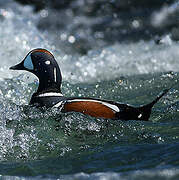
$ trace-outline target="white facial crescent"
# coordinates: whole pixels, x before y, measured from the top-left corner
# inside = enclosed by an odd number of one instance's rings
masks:
[[[25,58],[24,63],[24,67],[30,70],[33,70],[34,68],[34,64],[33,66],[32,60],[30,54]]]

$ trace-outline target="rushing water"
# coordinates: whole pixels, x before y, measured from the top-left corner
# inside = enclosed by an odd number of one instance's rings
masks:
[[[146,41],[128,42],[117,42],[111,45],[100,42],[100,45],[94,44],[94,48],[88,51],[85,55],[81,55],[72,48],[68,49],[68,43],[74,44],[75,37],[69,34],[74,24],[65,26],[67,33],[58,31],[60,38],[59,42],[50,30],[43,32],[37,28],[40,19],[47,15],[45,10],[35,14],[30,6],[22,6],[9,0],[2,4],[0,10],[0,40],[1,46],[0,57],[1,61],[0,70],[0,131],[0,173],[3,179],[23,179],[24,176],[28,179],[91,179],[138,179],[179,179],[179,157],[178,153],[179,143],[179,87],[178,82],[179,76],[178,72],[179,66],[179,43],[171,40],[170,34],[164,35],[160,44],[156,44],[154,39]],[[149,122],[130,121],[126,122],[101,119],[97,119],[77,113],[62,114],[56,109],[41,110],[27,106],[32,94],[38,86],[38,82],[32,74],[25,72],[12,72],[7,68],[21,61],[28,51],[38,47],[43,47],[53,52],[62,70],[63,78],[62,91],[65,96],[94,97],[128,103],[136,106],[150,102],[164,89],[171,87],[170,92],[154,106],[151,117]],[[91,43],[96,43],[92,39]]]

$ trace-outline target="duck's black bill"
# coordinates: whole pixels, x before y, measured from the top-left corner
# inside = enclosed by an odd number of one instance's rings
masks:
[[[9,69],[14,70],[24,70],[24,67],[22,62],[18,64],[9,68]]]

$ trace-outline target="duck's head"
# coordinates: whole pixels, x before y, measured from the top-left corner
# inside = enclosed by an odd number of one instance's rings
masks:
[[[18,64],[14,66],[10,67],[10,69],[15,70],[25,70],[30,72],[36,75],[39,79],[39,87],[37,91],[37,92],[48,91],[61,92],[61,84],[62,78],[61,74],[60,69],[54,57],[48,50],[44,49],[35,49],[31,51],[30,51],[23,60],[23,61]]]

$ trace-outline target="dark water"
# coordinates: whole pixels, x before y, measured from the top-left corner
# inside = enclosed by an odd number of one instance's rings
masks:
[[[155,38],[126,42],[109,41],[104,38],[98,39],[96,45],[94,37],[102,37],[102,33],[95,36],[92,30],[87,38],[89,46],[82,48],[76,44],[78,37],[71,33],[78,19],[82,22],[87,22],[89,30],[95,20],[83,15],[79,16],[70,13],[65,16],[68,20],[63,28],[55,27],[44,30],[37,27],[46,15],[45,25],[52,22],[51,15],[58,23],[59,19],[52,8],[34,13],[31,6],[22,6],[11,1],[1,2],[0,13],[0,39],[1,47],[0,56],[1,60],[0,75],[0,131],[0,173],[2,179],[101,179],[109,180],[116,179],[170,179],[179,179],[179,157],[178,153],[179,143],[179,87],[178,82],[179,76],[178,72],[179,46],[178,42],[173,40],[170,32],[162,35],[160,43],[156,44]],[[20,61],[29,50],[38,47],[46,48],[53,52],[61,68],[63,76],[62,92],[65,96],[94,97],[126,103],[136,106],[149,103],[164,89],[171,87],[169,93],[160,100],[153,108],[150,121],[146,122],[132,121],[116,121],[94,118],[77,113],[62,114],[56,109],[41,110],[27,106],[31,96],[39,84],[32,74],[21,72],[10,72],[8,67]],[[166,6],[169,12],[172,6],[173,13],[178,11],[177,1]],[[159,16],[163,11],[157,13],[154,8],[153,16]],[[74,18],[69,26],[69,16]],[[86,35],[87,31],[83,31],[82,35]],[[69,10],[68,5],[63,11]],[[50,15],[44,14],[48,12]]]
[[[2,158],[0,173],[4,175],[33,176],[42,176],[51,178],[59,177],[63,177],[64,179],[73,178],[74,174],[82,172],[86,174],[78,174],[80,178],[94,177],[100,179],[101,175],[95,173],[104,172],[103,176],[111,177],[111,171],[115,179],[121,178],[128,179],[134,175],[138,178],[145,176],[149,179],[155,176],[161,177],[170,170],[172,177],[178,177],[178,140],[179,136],[178,109],[178,83],[177,85],[178,74],[166,73],[153,75],[140,75],[132,77],[128,76],[119,79],[92,84],[82,83],[73,85],[67,82],[63,82],[63,91],[65,95],[70,95],[74,92],[79,93],[80,91],[81,96],[102,97],[106,99],[112,99],[136,105],[144,104],[149,102],[160,92],[167,87],[177,83],[170,91],[153,109],[152,115],[149,122],[128,121],[128,122],[97,119],[82,115],[77,113],[61,114],[56,110],[49,110],[45,112],[22,105],[17,105],[13,102],[19,102],[19,94],[21,94],[21,100],[28,101],[28,98],[35,89],[34,83],[28,83],[24,86],[28,78],[20,76],[5,80],[6,85],[1,87],[2,92],[1,103],[1,160]],[[146,174],[152,172],[152,177]]]

